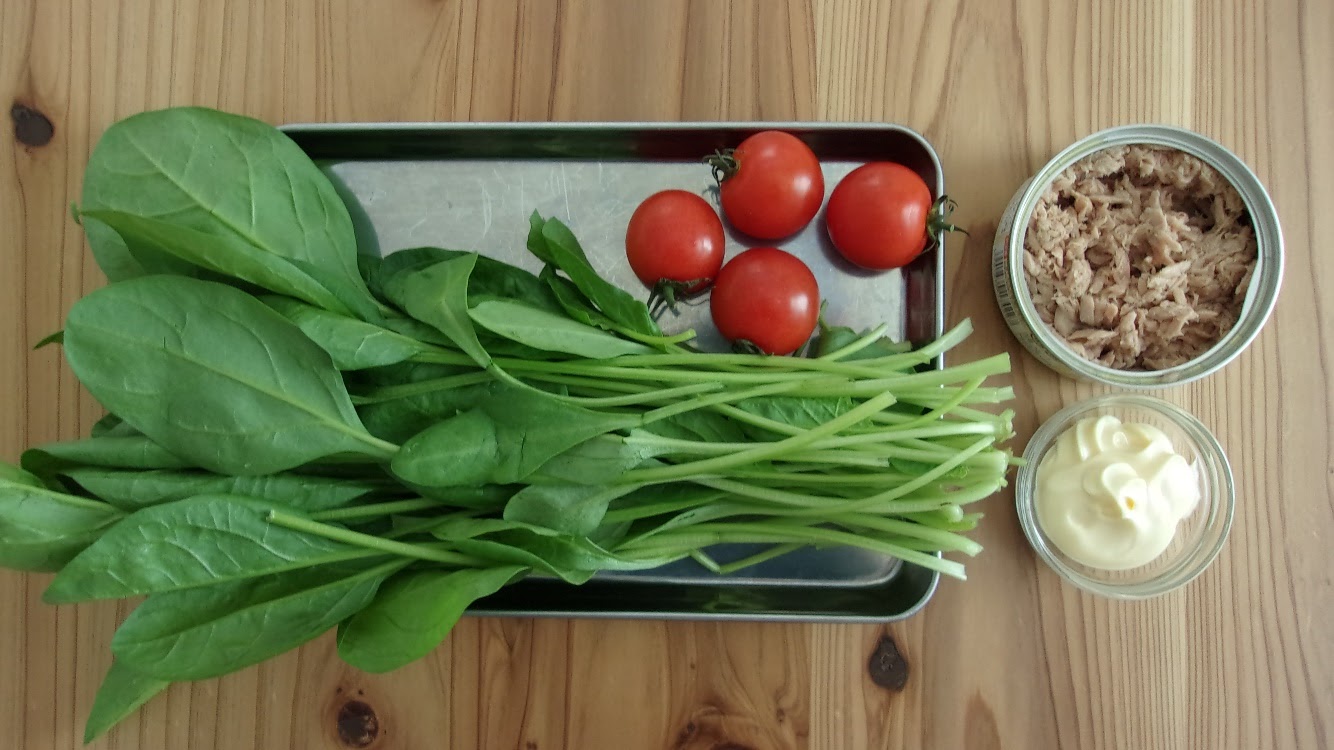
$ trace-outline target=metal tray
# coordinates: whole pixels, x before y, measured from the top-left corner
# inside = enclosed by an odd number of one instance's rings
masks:
[[[716,204],[716,189],[700,157],[737,144],[752,132],[775,128],[794,133],[807,142],[821,159],[827,192],[854,167],[871,160],[895,160],[917,171],[938,196],[944,193],[942,170],[934,150],[919,134],[888,124],[716,123],[346,124],[292,124],[281,128],[317,162],[334,183],[352,213],[362,251],[384,254],[423,245],[473,250],[539,271],[541,265],[524,250],[529,214],[535,210],[568,223],[602,275],[628,290],[643,289],[624,261],[624,232],[631,212],[648,195],[670,187],[698,192]],[[603,574],[579,588],[548,579],[528,579],[478,603],[471,613],[534,616],[861,621],[905,619],[923,606],[936,588],[938,573],[861,549],[800,550],[729,577],[716,576],[689,560],[635,574]],[[943,246],[897,272],[869,273],[845,263],[829,244],[821,216],[798,235],[778,243],[758,242],[728,230],[727,258],[750,246],[774,243],[803,258],[815,273],[831,320],[860,329],[888,322],[891,337],[923,343],[941,335],[943,323]],[[720,348],[724,344],[709,320],[706,305],[681,307],[679,315],[660,321],[667,332],[695,328],[702,346]],[[713,550],[719,560],[742,556],[746,549]]]

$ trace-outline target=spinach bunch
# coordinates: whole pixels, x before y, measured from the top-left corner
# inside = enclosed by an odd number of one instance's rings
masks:
[[[983,381],[1009,368],[1003,355],[937,371],[928,364],[968,334],[967,324],[917,350],[886,340],[883,328],[860,332],[824,325],[812,358],[704,353],[689,346],[691,332],[664,335],[643,303],[601,278],[568,226],[533,214],[526,249],[545,265],[538,275],[477,253],[425,246],[378,257],[360,256],[348,211],[321,170],[280,132],[260,122],[203,108],[180,108],[135,115],[110,128],[90,157],[79,218],[109,284],[75,303],[57,340],[77,378],[109,412],[85,439],[31,447],[16,466],[0,465],[0,566],[57,573],[44,596],[52,604],[144,596],[112,640],[113,661],[87,723],[90,741],[175,681],[206,679],[251,666],[336,628],[339,656],[367,671],[389,671],[431,652],[472,603],[527,575],[548,576],[578,586],[601,571],[651,568],[688,557],[723,575],[806,545],[855,545],[962,578],[964,566],[939,554],[981,549],[965,536],[981,515],[966,508],[1003,486],[1011,456],[997,445],[1011,434],[1010,414],[976,410],[1012,395]],[[714,559],[723,543],[744,545],[740,558]]]

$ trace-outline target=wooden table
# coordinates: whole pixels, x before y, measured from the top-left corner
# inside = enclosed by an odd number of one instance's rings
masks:
[[[0,101],[10,105],[14,128],[0,156],[0,459],[14,461],[25,445],[82,434],[100,413],[52,348],[31,352],[81,294],[103,283],[68,212],[91,145],[111,121],[143,109],[196,102],[272,120],[865,120],[898,122],[923,132],[937,147],[972,240],[950,248],[948,318],[972,317],[979,331],[960,356],[1012,352],[1020,448],[1040,419],[1099,390],[1057,377],[1019,350],[996,311],[989,280],[990,241],[998,216],[1017,186],[1056,150],[1096,128],[1130,122],[1167,122],[1192,128],[1227,144],[1258,172],[1281,212],[1289,259],[1281,301],[1267,328],[1240,360],[1205,382],[1165,392],[1214,428],[1233,460],[1240,498],[1230,542],[1212,569],[1183,591],[1146,603],[1112,603],[1079,593],[1042,567],[1023,541],[1008,494],[991,499],[968,583],[945,582],[922,615],[893,626],[860,626],[468,619],[431,658],[391,675],[368,677],[338,663],[329,636],[278,660],[220,680],[174,687],[101,743],[115,748],[440,748],[754,750],[785,748],[1315,748],[1334,743],[1334,609],[1329,538],[1334,535],[1333,316],[1325,285],[1334,283],[1334,44],[1334,4],[1320,0],[1220,0],[877,2],[873,0],[408,0],[299,2],[7,0],[0,4]],[[0,726],[9,748],[76,747],[122,606],[51,607],[39,601],[47,576],[0,573]],[[882,689],[867,676],[871,655],[892,641],[908,668],[903,690]]]

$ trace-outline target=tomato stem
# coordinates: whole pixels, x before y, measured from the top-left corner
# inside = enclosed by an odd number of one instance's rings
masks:
[[[725,180],[735,175],[739,169],[739,163],[735,157],[735,149],[717,150],[714,154],[704,158],[703,162],[711,167],[713,177],[720,187]]]
[[[675,314],[678,302],[684,302],[703,293],[712,282],[712,278],[704,277],[683,281],[679,281],[665,278],[658,281],[653,287],[647,303],[655,318],[661,311],[660,307],[664,305]],[[699,287],[695,292],[687,291]]]
[[[950,216],[957,207],[957,203],[948,196],[942,196],[934,202],[928,215],[927,226],[927,234],[933,244],[938,244],[943,232],[960,232],[966,236],[970,236],[968,232],[950,221]]]

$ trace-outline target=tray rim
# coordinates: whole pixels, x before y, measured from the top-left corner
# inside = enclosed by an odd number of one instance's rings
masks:
[[[891,132],[911,138],[922,149],[934,171],[933,199],[945,194],[944,168],[934,147],[920,132],[897,123],[867,121],[779,121],[775,120],[729,121],[690,120],[682,121],[579,120],[537,121],[385,121],[339,122],[300,121],[278,124],[277,129],[290,136],[333,135],[365,136],[376,132],[389,134],[509,131],[553,132],[642,131],[672,132],[733,131],[739,134],[774,129],[799,134],[805,132]],[[921,596],[906,609],[891,613],[858,615],[842,613],[798,613],[778,611],[658,611],[630,608],[620,610],[556,608],[539,610],[487,607],[485,598],[464,614],[483,617],[516,617],[554,619],[788,622],[863,624],[898,622],[918,614],[932,599],[940,584],[941,573],[931,570]],[[945,321],[945,239],[942,235],[934,249],[935,281],[933,337],[943,336]],[[886,583],[833,587],[845,591],[875,591]],[[737,588],[756,590],[776,587],[738,584]],[[935,359],[936,368],[944,367],[943,354]],[[900,565],[921,571],[921,567],[904,561]],[[644,584],[646,588],[674,584]],[[392,157],[375,160],[392,161]]]

